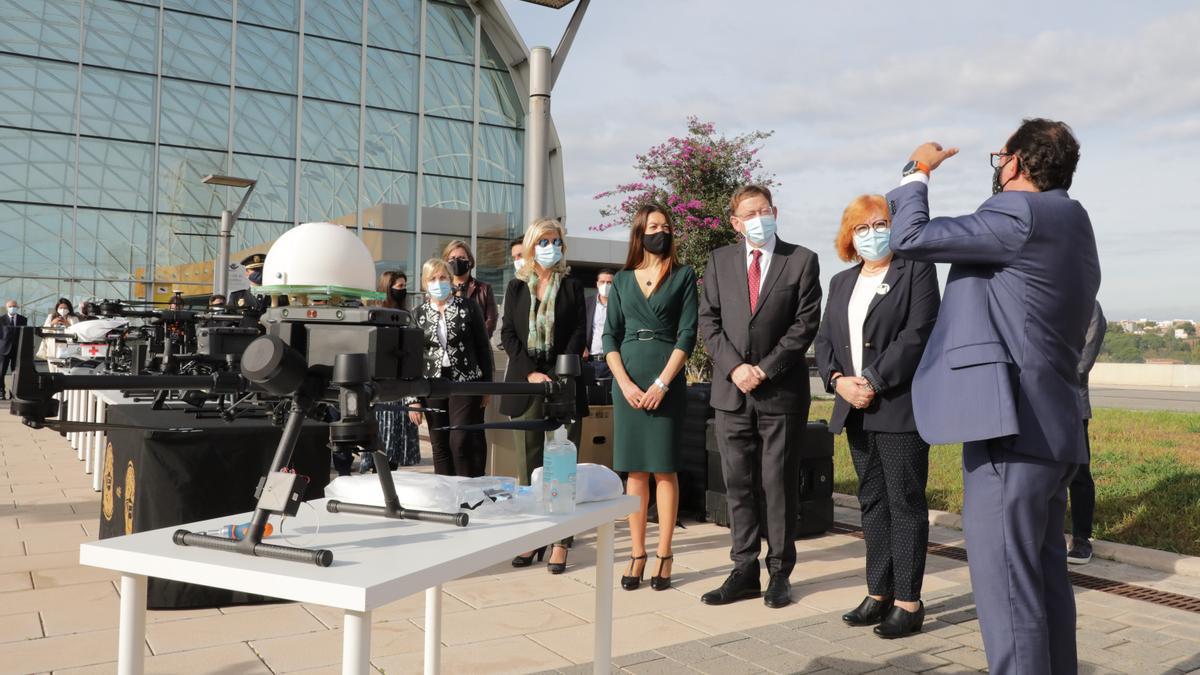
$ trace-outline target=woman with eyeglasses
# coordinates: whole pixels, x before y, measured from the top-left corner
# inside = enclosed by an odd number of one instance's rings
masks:
[[[455,294],[469,299],[477,303],[484,316],[486,329],[489,336],[493,335],[499,318],[499,313],[492,286],[474,277],[472,273],[476,266],[476,260],[467,242],[460,240],[453,240],[444,247],[442,258],[449,265],[452,275],[452,286]]]
[[[925,614],[920,598],[928,536],[928,509],[925,495],[929,446],[917,433],[909,388],[937,316],[940,300],[934,265],[894,258],[890,249],[890,218],[884,196],[864,195],[854,199],[844,211],[835,246],[841,260],[858,264],[832,277],[825,311],[815,342],[816,362],[827,391],[836,395],[829,427],[834,434],[845,430],[859,483],[858,494],[865,537],[868,594],[859,606],[842,617],[849,626],[875,625],[874,632],[882,638],[899,638],[919,631]]]
[[[697,278],[694,269],[679,263],[669,210],[657,205],[642,206],[634,216],[625,268],[615,276],[608,298],[608,311],[603,339],[605,359],[613,375],[614,425],[614,470],[628,472],[627,493],[640,497],[640,510],[630,514],[631,557],[621,581],[623,590],[637,590],[644,575],[647,557],[645,546],[651,475],[654,479],[659,519],[659,541],[656,554],[657,563],[650,587],[658,592],[670,588],[673,531],[678,511],[678,472],[680,442],[687,406],[684,367],[696,341],[698,314]]]
[[[586,319],[584,288],[579,280],[568,275],[565,234],[560,224],[551,218],[536,221],[526,232],[523,242],[526,262],[508,284],[505,297],[501,341],[508,358],[505,381],[539,383],[552,381],[558,355],[582,355],[585,348]],[[530,484],[533,470],[542,465],[546,434],[539,431],[516,431],[515,436],[519,480],[524,485]],[[500,412],[516,419],[543,419],[543,398],[536,396],[504,395],[501,401]],[[579,446],[582,419],[588,412],[585,386],[576,388],[576,422],[567,429],[570,440]],[[570,538],[554,545],[547,567],[552,575],[565,572]],[[540,561],[546,551],[544,547],[512,559],[513,567],[529,567],[536,553]]]
[[[420,277],[428,299],[413,311],[415,324],[424,332],[424,376],[428,379],[441,379],[455,382],[492,381],[493,369],[492,351],[484,325],[483,315],[474,301],[452,294],[451,271],[443,260],[434,258],[424,263]],[[446,430],[442,427],[479,424],[484,421],[480,396],[452,395],[448,397],[407,401],[414,407],[427,409],[424,413],[415,411],[409,413],[410,421],[415,425],[427,418],[436,474],[478,478],[484,474],[486,459],[486,444],[480,434],[463,430]]]

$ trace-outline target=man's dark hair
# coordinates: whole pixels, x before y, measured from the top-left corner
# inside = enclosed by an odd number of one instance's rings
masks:
[[[1080,146],[1071,129],[1066,123],[1042,118],[1026,119],[1006,143],[1006,151],[1017,155],[1020,163],[1019,170],[1027,175],[1036,188],[1042,191],[1070,188],[1080,154]]]
[[[523,246],[524,244],[523,237],[519,237],[511,240],[509,244],[510,249],[515,246]]]
[[[615,275],[615,271],[613,269],[605,267],[598,270],[597,272],[597,276],[605,274],[611,275]]]
[[[210,305],[219,300],[224,304],[227,300],[226,296],[222,294],[212,294],[209,300]]]

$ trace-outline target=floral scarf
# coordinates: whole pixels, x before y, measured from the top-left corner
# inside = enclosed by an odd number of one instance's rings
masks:
[[[535,274],[531,274],[527,282],[530,294],[529,329],[527,341],[527,349],[531,354],[540,355],[548,355],[553,345],[555,315],[554,314],[555,301],[561,279],[561,274],[557,272],[552,272],[549,278],[545,295],[540,304],[537,301],[537,286],[540,278]]]

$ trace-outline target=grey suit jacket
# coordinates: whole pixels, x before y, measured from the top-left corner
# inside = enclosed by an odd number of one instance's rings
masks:
[[[1107,322],[1099,302],[1096,302],[1090,322],[1088,326],[1085,341],[1077,371],[1080,382],[1080,395],[1083,418],[1089,420],[1092,416],[1092,410],[1090,404],[1089,381],[1089,373],[1095,363],[1102,346],[1107,329]]]
[[[914,412],[920,433],[929,443],[953,443],[1016,436],[1012,451],[1060,462],[1087,463],[1077,369],[1100,281],[1100,270],[1092,226],[1085,209],[1062,189],[1038,193],[1011,191],[990,197],[975,213],[960,217],[928,218],[928,185],[915,181],[891,191],[887,196],[893,215],[891,245],[897,256],[920,261],[951,263],[939,316],[913,381]]]
[[[709,259],[702,282],[703,291],[699,319],[700,332],[713,362],[713,379],[710,403],[715,409],[736,413],[743,409],[746,397],[730,380],[731,372],[742,363],[758,365],[769,379],[750,393],[760,411],[773,414],[807,413],[811,397],[804,355],[816,335],[819,322],[821,293],[817,255],[809,249],[777,239],[754,313],[749,308],[749,291],[745,244],[741,242],[715,250]]]

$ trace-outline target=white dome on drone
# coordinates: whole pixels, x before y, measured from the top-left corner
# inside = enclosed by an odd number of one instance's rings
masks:
[[[327,222],[304,223],[289,230],[276,240],[268,252],[263,272],[263,285],[313,286],[335,286],[370,292],[375,290],[375,261],[363,241],[347,228]]]

